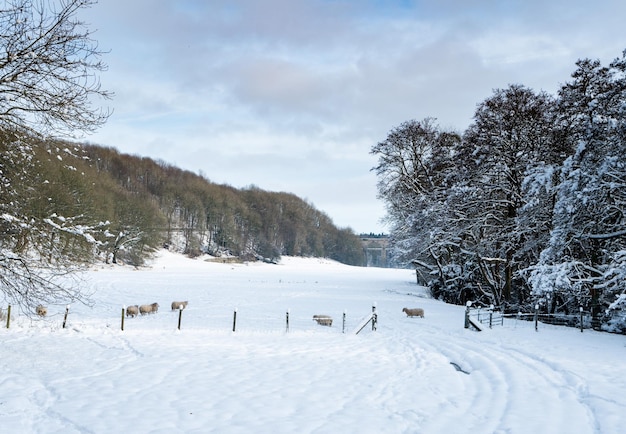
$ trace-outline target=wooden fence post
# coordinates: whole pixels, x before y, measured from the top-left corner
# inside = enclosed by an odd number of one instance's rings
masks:
[[[344,310],[343,314],[342,329],[342,333],[345,333],[346,316],[346,310]]]
[[[581,306],[579,307],[580,315],[580,328],[581,334],[583,331],[583,307]]]
[[[7,310],[7,320],[6,327],[7,329],[10,328],[11,310],[11,306],[9,303]]]
[[[286,331],[288,334],[289,330],[289,309],[287,309],[286,312]]]
[[[232,331],[235,332],[236,330],[236,322],[237,314],[237,310],[235,307],[234,311],[233,320],[233,326]]]
[[[470,325],[469,317],[470,307],[472,303],[470,302],[472,301],[468,301],[466,302],[465,317],[465,321],[464,328],[468,329]]]
[[[66,324],[69,311],[70,305],[68,305],[70,304],[66,305],[66,309],[65,311],[63,323],[62,328],[64,329],[66,328]]]
[[[489,327],[491,330],[492,326],[492,322],[493,316],[494,305],[492,304],[490,305],[489,322]]]
[[[178,308],[179,308],[178,328],[179,331],[181,328],[181,324],[183,308],[184,307],[181,303]]]
[[[121,320],[121,330],[124,331],[124,324],[125,314],[126,306],[124,306],[122,307]]]
[[[535,326],[535,330],[538,331],[538,316],[539,306],[537,303],[535,306],[534,320]]]
[[[372,331],[376,331],[377,327],[377,318],[376,307],[376,303],[374,303],[372,307]]]

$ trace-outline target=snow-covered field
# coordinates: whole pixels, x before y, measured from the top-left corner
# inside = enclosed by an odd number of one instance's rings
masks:
[[[17,315],[9,328],[0,328],[0,431],[8,433],[334,433],[622,433],[626,427],[626,337],[540,324],[537,333],[532,322],[510,320],[479,333],[464,328],[463,308],[431,300],[415,283],[414,272],[403,270],[349,267],[326,260],[285,258],[278,264],[223,264],[189,259],[164,251],[150,268],[137,270],[121,266],[99,268],[85,275],[84,288],[94,292],[94,308],[72,304],[66,328],[61,328],[65,306],[50,306],[47,319],[32,319]],[[121,332],[121,306],[156,302],[162,306],[156,315],[127,319]],[[368,325],[358,334],[353,333],[375,304],[378,315],[377,331]],[[169,311],[172,300],[190,300],[178,330],[179,313]],[[426,318],[407,318],[401,311],[403,307],[424,307]],[[321,326],[312,321],[313,314],[327,314],[335,318],[332,327]],[[345,334],[341,319],[346,312]],[[236,332],[232,330],[236,310]]]

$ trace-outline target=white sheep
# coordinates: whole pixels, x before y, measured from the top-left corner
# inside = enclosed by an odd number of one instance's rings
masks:
[[[134,317],[138,315],[139,313],[139,307],[138,305],[134,305],[132,306],[128,306],[126,309],[126,316]]]
[[[405,307],[402,311],[406,313],[408,317],[413,317],[417,316],[423,318],[424,318],[424,309],[420,308],[416,308],[410,309]]]
[[[173,301],[171,305],[171,310],[173,311],[181,309],[181,310],[186,308],[188,304],[188,301]]]
[[[156,302],[148,305],[141,305],[139,308],[139,312],[143,315],[157,312],[160,304],[156,303]]]
[[[332,317],[331,317],[327,315],[313,315],[313,320],[317,322],[319,325],[328,326],[332,326]]]
[[[38,305],[36,308],[36,313],[38,316],[45,317],[47,314],[47,309],[46,307],[42,305]]]

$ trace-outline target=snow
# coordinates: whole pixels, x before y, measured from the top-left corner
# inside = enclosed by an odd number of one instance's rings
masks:
[[[626,406],[625,336],[539,324],[511,319],[481,332],[464,329],[464,308],[429,299],[410,270],[349,267],[327,260],[284,257],[279,264],[232,264],[194,260],[164,251],[149,269],[105,265],[83,275],[85,290],[94,292],[94,306],[71,305],[65,330],[61,326],[66,305],[50,306],[48,318],[14,317],[9,329],[0,328],[0,422],[3,432],[38,433],[101,433],[126,431],[152,433],[271,433],[374,432],[405,433],[622,433]],[[158,314],[126,319],[121,331],[122,306],[157,302],[161,305]],[[375,306],[378,319],[376,332],[368,325],[357,335],[353,331]],[[190,300],[178,330],[179,311],[170,312],[171,301]],[[314,314],[330,314],[334,319],[332,327],[319,326],[311,319]],[[406,318],[402,307],[424,307],[425,318]],[[346,313],[345,334],[341,316]],[[236,332],[232,330],[236,308]]]

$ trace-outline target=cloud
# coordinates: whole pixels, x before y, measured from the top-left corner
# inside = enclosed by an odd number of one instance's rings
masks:
[[[385,138],[390,130],[406,120],[435,117],[444,128],[463,130],[470,124],[476,105],[491,95],[493,89],[517,83],[554,93],[568,78],[578,57],[602,58],[605,62],[621,54],[624,42],[621,19],[626,13],[626,4],[611,0],[592,5],[582,0],[548,2],[535,0],[520,2],[449,0],[430,1],[330,0],[137,0],[130,2],[107,0],[97,4],[84,14],[102,48],[112,50],[105,58],[110,70],[102,75],[102,85],[116,94],[112,119],[90,140],[131,153],[158,158],[192,171],[202,170],[211,179],[241,187],[252,184],[271,190],[286,190],[306,198],[347,227],[351,208],[356,231],[378,231],[383,206],[376,198],[376,181],[369,170],[375,163],[369,153],[372,146]]]

